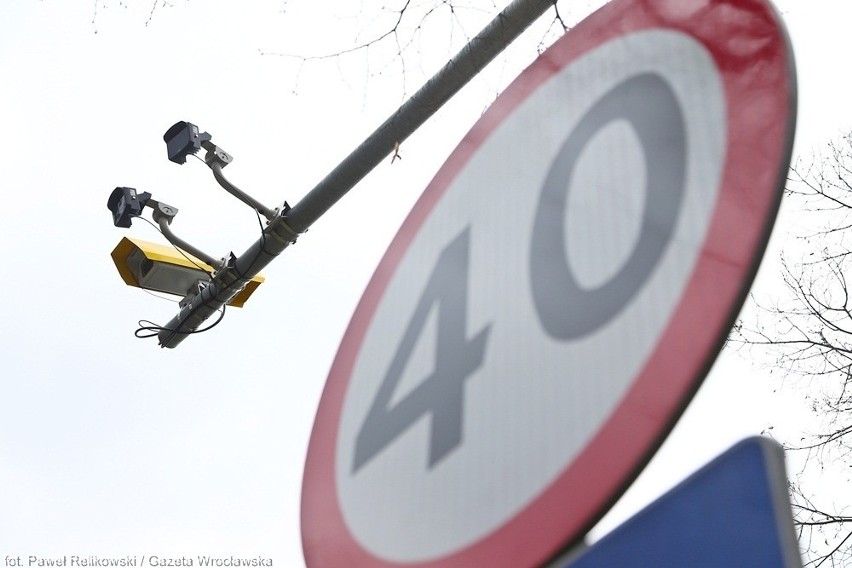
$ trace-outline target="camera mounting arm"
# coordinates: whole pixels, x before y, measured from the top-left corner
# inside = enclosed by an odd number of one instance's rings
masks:
[[[141,216],[145,207],[149,207],[153,210],[152,218],[168,241],[182,253],[189,253],[212,268],[215,273],[226,267],[228,261],[224,259],[217,260],[175,235],[170,226],[179,209],[160,202],[151,198],[151,194],[147,192],[138,193],[134,188],[126,187],[118,187],[113,190],[106,205],[112,214],[114,226],[126,228],[131,227],[133,218]],[[207,268],[197,266],[198,269],[208,272]]]
[[[148,199],[146,205],[153,209],[152,217],[155,223],[157,223],[162,233],[171,244],[177,248],[193,255],[210,266],[218,270],[224,265],[224,261],[215,259],[177,236],[170,228],[170,224],[178,212],[177,208],[171,206],[152,199]]]
[[[176,123],[166,131],[162,139],[166,142],[169,160],[180,165],[185,163],[187,157],[191,154],[196,154],[202,147],[207,151],[204,161],[213,172],[215,178],[219,185],[238,199],[271,221],[276,217],[276,211],[267,207],[257,200],[250,196],[226,179],[222,172],[223,168],[233,161],[233,157],[219,147],[212,143],[212,136],[206,132],[201,133],[196,125],[185,121],[181,121]]]
[[[275,218],[276,212],[263,204],[240,189],[226,178],[222,172],[223,168],[233,161],[233,157],[207,139],[201,143],[202,147],[207,150],[204,160],[213,173],[214,177],[220,186],[244,203],[248,205],[262,215],[269,221]]]

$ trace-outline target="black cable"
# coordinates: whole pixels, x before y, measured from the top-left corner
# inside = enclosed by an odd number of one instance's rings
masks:
[[[213,328],[223,319],[225,310],[225,305],[223,304],[220,316],[217,321],[205,328],[196,330],[183,331],[180,329],[183,324],[183,322],[175,329],[165,328],[161,326],[147,327],[141,326],[137,331],[136,336],[146,338],[158,335],[160,331],[170,330],[170,334],[161,344],[161,348],[168,344],[178,333],[188,335],[207,331]],[[223,289],[219,291],[213,297],[227,291],[239,281],[243,287],[250,279],[238,269],[235,262],[232,267],[239,277],[230,283]],[[261,239],[261,246],[259,251],[249,265],[253,265],[262,252],[268,254],[263,250],[265,246],[265,236],[262,218],[260,212],[255,208],[253,208],[256,214],[260,228]],[[193,307],[190,312],[183,321],[188,320],[199,309],[207,304],[210,300],[208,300]],[[146,335],[139,335],[139,331],[148,332]],[[156,333],[153,332],[156,327]]]
[[[163,327],[148,320],[139,320],[137,329],[133,334],[138,338],[145,339],[155,337],[162,331],[168,330],[168,328]],[[202,329],[191,330],[187,331],[175,330],[170,330],[172,334],[169,339],[178,333],[188,335],[205,332],[208,331],[220,323],[224,317],[226,305],[223,305],[219,311],[220,314],[216,321]]]
[[[154,323],[148,320],[140,320],[138,323],[139,326],[134,333],[135,337],[145,339],[157,336],[162,331],[169,329]],[[220,311],[220,315],[215,322],[205,328],[187,331],[183,331],[179,329],[171,330],[171,334],[169,340],[179,333],[186,334],[202,333],[211,329],[220,323],[224,317],[225,311],[225,305],[223,305]],[[213,273],[197,263],[178,247],[174,247],[185,259],[207,275],[212,281]],[[143,217],[139,217],[150,225],[159,233],[165,237],[160,228],[151,221]],[[190,315],[201,306],[206,305],[206,301],[190,311]]]
[[[192,264],[197,268],[205,273],[212,279],[213,273],[200,265],[194,260],[183,250],[176,246],[172,245],[186,260]],[[167,240],[169,240],[162,231],[159,226],[154,223],[150,220],[143,217],[139,217],[150,225]]]
[[[171,334],[161,344],[162,348],[178,334],[189,335],[208,331],[220,323],[224,317],[226,304],[222,304],[219,318],[206,328],[186,331],[181,331],[182,323],[175,329],[170,329],[156,324],[148,320],[139,320],[137,329],[134,334],[138,338],[149,338],[158,336],[160,332],[168,330]],[[268,254],[265,250],[266,237],[260,211],[254,208],[260,228],[260,249],[249,265],[250,268],[259,257],[261,253]],[[228,290],[238,281],[244,286],[250,279],[243,274],[234,263],[233,268],[239,277],[213,296],[214,298],[219,294]],[[213,273],[202,267],[179,248],[175,247],[185,259],[210,276],[212,286]],[[188,319],[200,308],[207,305],[210,299],[193,307],[187,317],[183,321]],[[150,220],[140,217],[152,226],[163,236],[162,230]]]
[[[142,288],[142,291],[158,299],[174,303],[179,303],[180,301],[171,297],[164,295],[167,293],[163,292],[155,291]]]

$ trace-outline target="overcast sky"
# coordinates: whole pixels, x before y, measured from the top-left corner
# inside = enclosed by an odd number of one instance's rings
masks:
[[[229,309],[221,325],[168,351],[132,335],[140,319],[163,323],[175,315],[177,305],[123,284],[108,254],[123,235],[161,242],[152,226],[137,221],[130,230],[114,228],[105,201],[115,186],[131,186],[179,209],[173,231],[214,256],[242,252],[259,237],[255,213],[221,190],[203,164],[195,159],[180,167],[168,161],[161,135],[177,120],[193,121],[236,159],[226,171],[235,183],[266,204],[295,203],[405,99],[454,49],[426,36],[402,74],[381,48],[340,60],[301,62],[282,53],[311,55],[348,48],[363,20],[352,2],[189,0],[150,11],[151,2],[10,0],[0,19],[0,150],[3,172],[2,224],[5,323],[0,330],[4,363],[0,384],[0,558],[10,555],[233,555],[270,557],[279,566],[300,566],[299,507],[302,469],[313,417],[333,357],[354,308],[388,242],[433,174],[500,89],[533,58],[542,27],[509,49],[511,53],[401,147],[402,161],[384,163],[264,272],[266,280],[243,310]],[[721,358],[676,432],[606,526],[660,493],[737,440],[787,415],[795,397],[771,395],[777,383],[736,355]],[[844,71],[852,6],[847,0],[778,1],[792,38],[799,76],[799,127],[795,152],[802,153],[852,127],[848,100],[852,79]],[[779,226],[755,291],[771,289],[783,224]],[[575,18],[591,4],[581,1],[565,14]],[[472,15],[471,35],[486,21]]]

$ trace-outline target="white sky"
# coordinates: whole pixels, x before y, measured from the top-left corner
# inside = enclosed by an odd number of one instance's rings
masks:
[[[400,76],[379,51],[337,62],[297,64],[296,60],[260,52],[318,53],[346,47],[354,26],[355,2],[189,0],[155,12],[146,27],[150,3],[125,9],[115,0],[100,4],[93,24],[94,2],[6,0],[0,22],[0,150],[3,172],[1,240],[4,246],[5,323],[0,330],[4,366],[0,380],[0,555],[233,555],[271,557],[277,566],[300,566],[299,509],[302,468],[314,412],[332,359],[352,311],[386,245],[431,176],[494,96],[533,56],[540,30],[510,49],[512,54],[402,146],[403,161],[383,164],[264,272],[267,281],[243,310],[231,309],[220,326],[169,351],[133,336],[137,320],[168,321],[177,307],[122,283],[108,254],[124,234],[160,241],[152,227],[139,221],[129,231],[113,228],[105,203],[114,186],[130,185],[180,209],[174,232],[215,256],[244,251],[258,236],[255,214],[221,190],[203,164],[193,159],[180,168],[168,161],[161,134],[178,119],[195,122],[236,159],[226,172],[236,184],[270,206],[298,200],[403,101]],[[741,438],[788,417],[796,397],[771,395],[777,384],[735,355],[723,355],[677,430],[604,526],[612,525]],[[791,34],[798,65],[800,106],[796,152],[802,152],[852,127],[848,98],[852,81],[844,69],[852,7],[848,0],[778,1]],[[451,53],[430,43],[407,66],[408,94],[416,87],[419,65],[428,76]],[[772,287],[777,250],[770,250],[755,291]],[[775,245],[783,239],[783,223],[776,229]]]

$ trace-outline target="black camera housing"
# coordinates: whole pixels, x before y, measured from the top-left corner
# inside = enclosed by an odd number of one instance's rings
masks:
[[[147,191],[140,194],[133,188],[125,187],[117,187],[112,192],[108,200],[107,207],[112,212],[114,225],[118,227],[130,228],[131,224],[131,218],[139,216],[148,200],[152,197]]]
[[[197,126],[188,122],[182,121],[175,124],[167,130],[163,137],[167,145],[168,159],[173,162],[179,164],[185,164],[188,154],[195,154],[202,147],[202,143],[211,140],[211,136],[208,132],[200,133]]]

